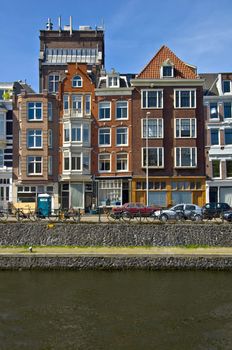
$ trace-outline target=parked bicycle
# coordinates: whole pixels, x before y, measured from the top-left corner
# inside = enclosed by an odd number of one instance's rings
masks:
[[[8,210],[1,209],[0,212],[0,222],[2,223],[6,223],[8,220],[8,215],[9,217],[8,212]]]

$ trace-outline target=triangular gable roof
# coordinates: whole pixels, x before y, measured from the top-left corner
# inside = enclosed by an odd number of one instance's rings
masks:
[[[198,77],[194,69],[194,67],[189,65],[185,63],[176,56],[167,46],[163,45],[160,49],[150,61],[138,75],[137,78],[140,79],[160,79],[160,69],[163,63],[168,59],[174,64],[175,72],[174,78],[181,79],[197,79]]]

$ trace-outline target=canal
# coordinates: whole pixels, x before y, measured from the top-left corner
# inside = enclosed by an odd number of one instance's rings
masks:
[[[231,350],[232,346],[232,272],[213,272],[147,271],[111,272],[99,271],[57,271],[51,272],[31,271],[10,272],[0,272],[0,350],[26,349],[31,350],[56,350],[63,349],[72,350],[104,349],[108,350],[121,349],[135,350],[139,349],[176,350]]]

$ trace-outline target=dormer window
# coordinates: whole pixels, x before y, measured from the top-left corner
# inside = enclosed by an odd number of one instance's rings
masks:
[[[223,83],[223,93],[231,93],[231,81],[229,80],[224,80]]]
[[[108,87],[113,88],[119,87],[119,76],[108,76]]]
[[[78,76],[74,76],[72,82],[72,86],[76,88],[78,88],[82,87],[82,80],[81,76],[77,75]]]
[[[161,77],[162,78],[170,78],[174,77],[174,64],[168,59],[164,61],[161,67],[161,73],[160,71]]]

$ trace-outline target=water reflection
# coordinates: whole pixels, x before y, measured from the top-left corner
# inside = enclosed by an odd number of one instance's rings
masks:
[[[0,272],[0,350],[29,349],[66,349],[70,350],[75,349],[137,349],[180,350],[231,349],[232,339],[232,274],[228,272],[152,272],[146,271],[112,272],[89,271],[77,272]]]

